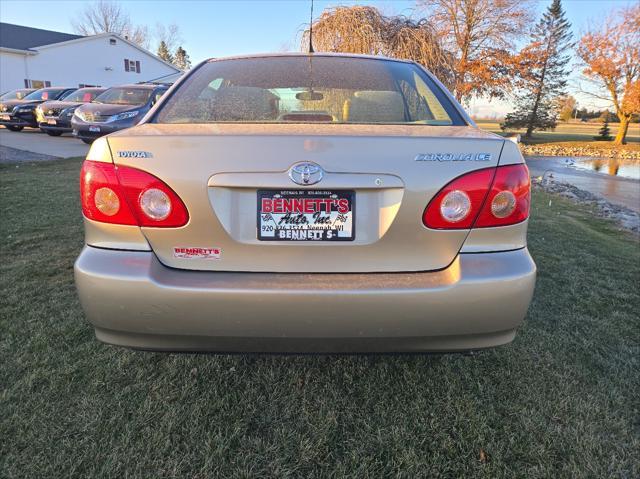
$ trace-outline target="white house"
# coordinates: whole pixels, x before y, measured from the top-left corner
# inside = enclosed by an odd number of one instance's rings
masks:
[[[4,23],[0,23],[0,93],[19,88],[41,88],[47,86],[62,86],[66,87],[99,86],[106,87],[155,80],[169,76],[175,79],[181,71],[143,48],[118,35],[109,33],[87,36],[76,35]]]

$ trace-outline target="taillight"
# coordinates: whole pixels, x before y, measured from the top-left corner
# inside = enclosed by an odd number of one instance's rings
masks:
[[[483,169],[469,173],[454,180],[444,187],[431,201],[425,210],[423,216],[423,222],[425,226],[435,229],[466,229],[471,228],[482,206],[494,174],[494,169]],[[468,198],[468,210],[465,215],[458,218],[448,214],[448,203],[453,203],[456,197],[461,197],[456,203],[461,203],[462,194]]]
[[[517,164],[498,167],[490,190],[485,201],[485,204],[474,226],[479,228],[511,225],[521,222],[528,218],[530,206],[530,178],[528,169],[525,164]]]
[[[115,224],[132,225],[139,225],[126,201],[124,192],[118,180],[115,165],[111,163],[89,161],[85,161],[82,166],[80,177],[80,186],[81,202],[84,215],[91,220]]]
[[[166,184],[151,174],[134,168],[96,161],[85,161],[82,167],[80,181],[81,202],[84,215],[91,220],[107,223],[151,227],[179,227],[185,225],[189,218],[185,205],[175,192]]]
[[[430,201],[423,214],[423,223],[426,227],[434,229],[468,229],[474,227],[491,227],[515,224],[523,221],[528,217],[530,202],[530,184],[528,168],[523,163],[473,171],[455,179],[447,185]]]

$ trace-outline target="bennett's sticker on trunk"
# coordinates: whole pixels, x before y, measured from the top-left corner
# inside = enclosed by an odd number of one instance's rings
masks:
[[[221,248],[211,248],[189,247],[174,247],[174,257],[184,259],[214,259],[216,260],[221,258]]]

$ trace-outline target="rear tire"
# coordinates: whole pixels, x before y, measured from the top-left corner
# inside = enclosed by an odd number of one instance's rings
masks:
[[[18,132],[22,130],[23,130],[24,127],[23,126],[7,125],[6,124],[6,128],[13,132]]]
[[[80,139],[86,144],[91,145],[94,141],[93,139]]]
[[[57,137],[62,135],[64,133],[61,131],[44,131],[48,134],[46,135]]]

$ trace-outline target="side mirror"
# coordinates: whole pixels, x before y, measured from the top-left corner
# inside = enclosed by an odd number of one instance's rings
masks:
[[[511,141],[516,144],[519,144],[521,141],[521,135],[518,133],[512,133],[505,135],[505,138],[510,141]]]

